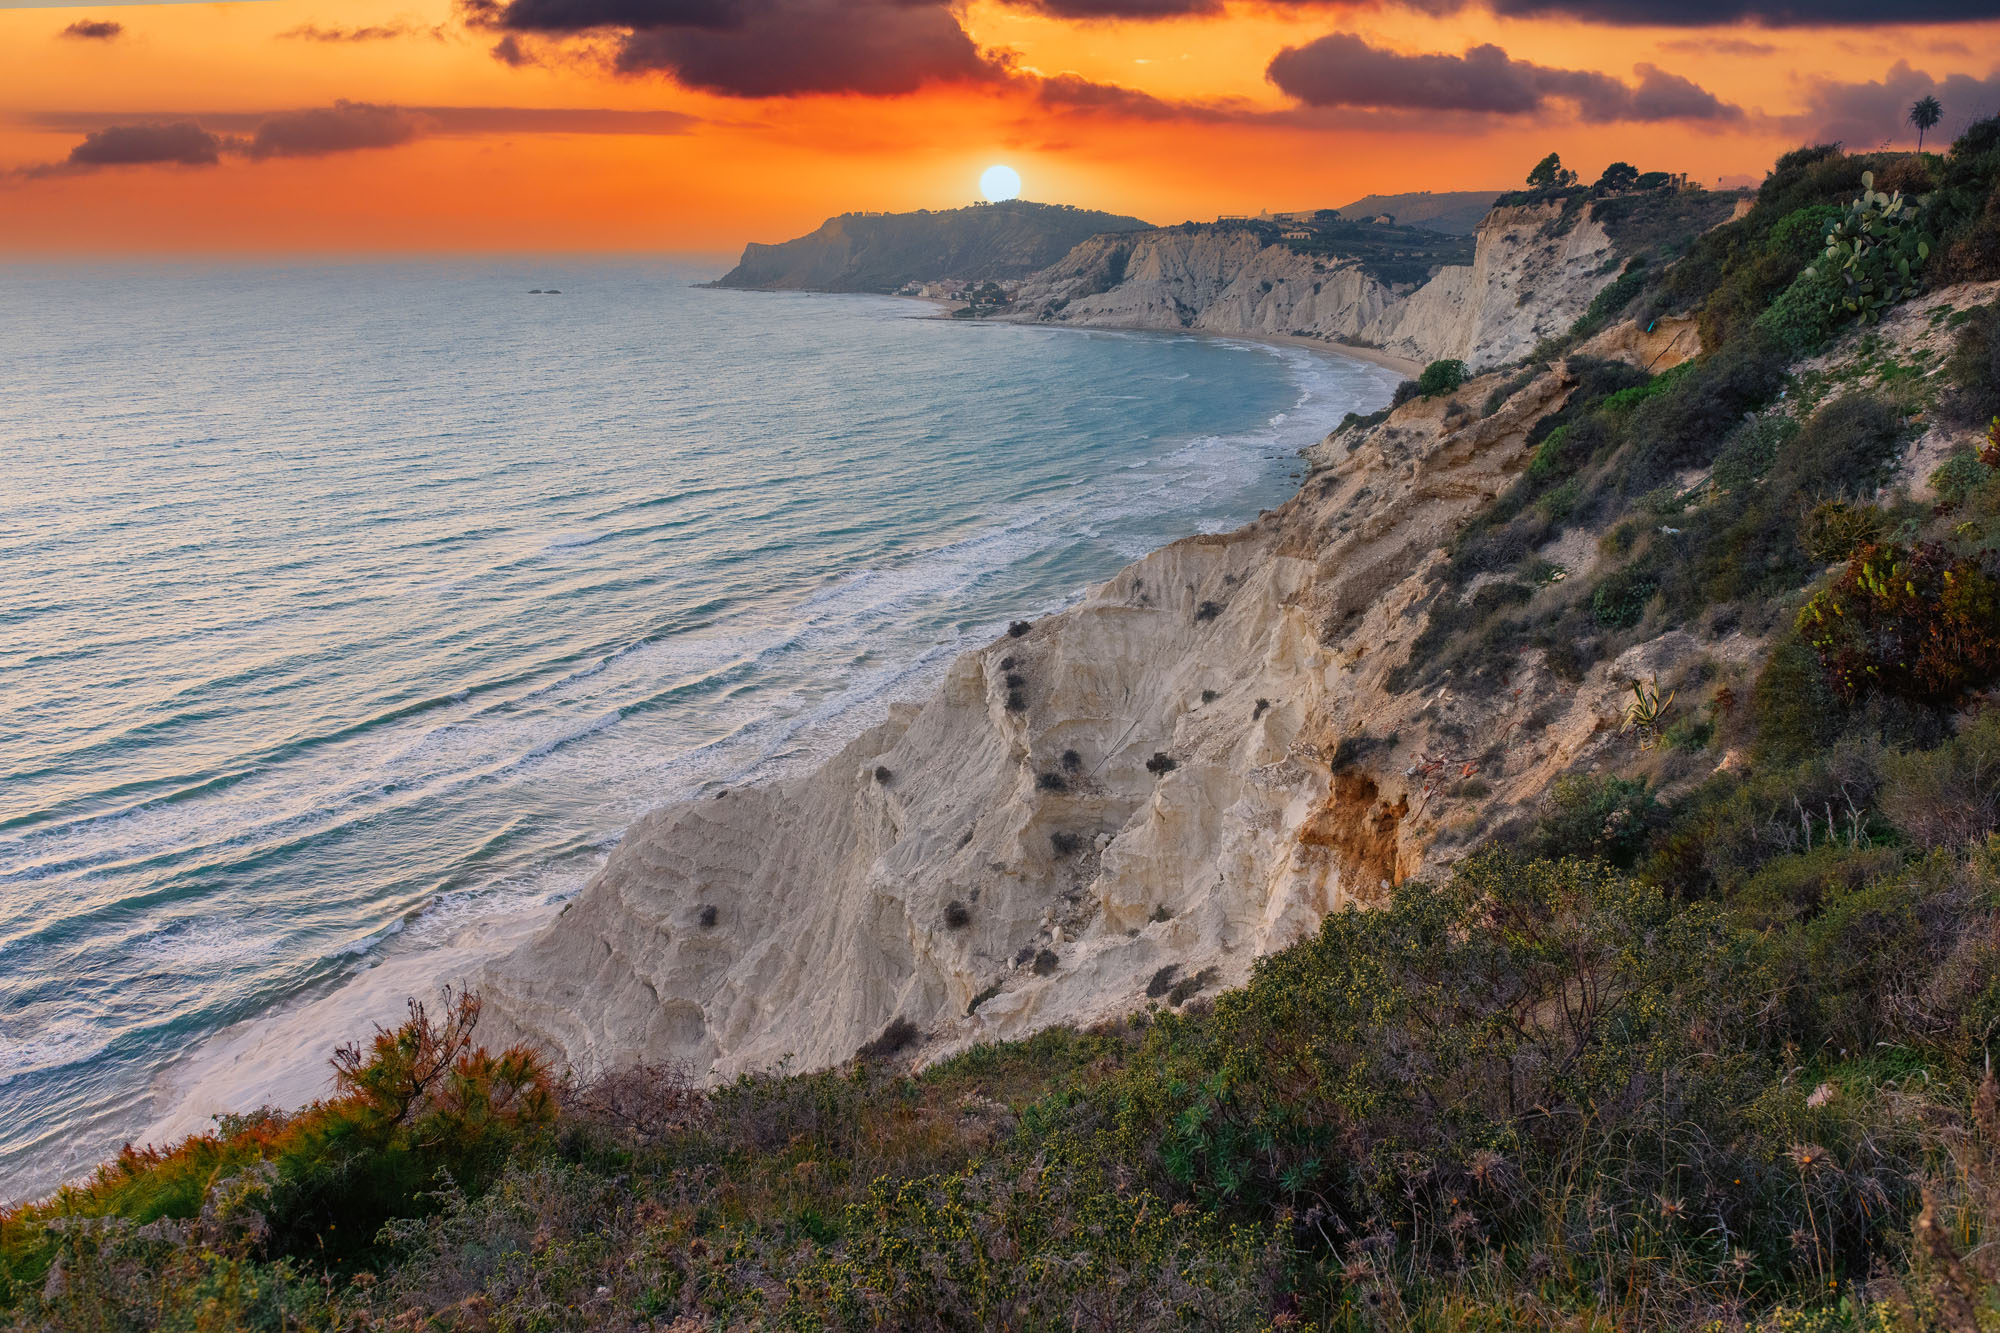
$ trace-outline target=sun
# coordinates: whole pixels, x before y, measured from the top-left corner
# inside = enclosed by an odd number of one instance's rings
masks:
[[[1019,196],[1022,184],[1020,175],[1011,167],[1004,165],[995,165],[988,168],[980,177],[980,188],[987,201],[996,202],[1013,199]]]

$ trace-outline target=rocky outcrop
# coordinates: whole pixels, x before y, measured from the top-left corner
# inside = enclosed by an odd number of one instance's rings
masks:
[[[748,243],[738,265],[714,285],[727,288],[845,292],[892,292],[905,284],[950,278],[976,281],[1020,279],[1052,263],[1095,233],[1139,230],[1149,226],[1139,219],[1084,209],[1017,200],[958,209],[900,214],[854,213],[830,218],[812,233],[778,244]]]
[[[1453,532],[1525,465],[1529,427],[1567,398],[1571,380],[1559,364],[1481,420],[1444,399],[1411,401],[1376,426],[1337,433],[1315,449],[1301,494],[1233,534],[1184,539],[1135,563],[1070,609],[959,658],[932,699],[899,709],[813,772],[660,809],[639,822],[565,914],[488,973],[481,984],[501,1033],[546,1045],[584,1074],[635,1060],[686,1062],[700,1078],[839,1063],[898,1019],[914,1026],[922,1058],[973,1042],[1123,1016],[1155,998],[1242,982],[1255,958],[1298,939],[1333,909],[1376,901],[1390,884],[1451,859],[1481,820],[1538,796],[1553,776],[1614,735],[1626,676],[1662,673],[1694,647],[1672,634],[1560,686],[1530,662],[1510,697],[1462,705],[1449,691],[1395,696],[1382,683],[1422,628],[1429,581]],[[1499,381],[1496,375],[1467,385],[1462,401],[1479,404]],[[1453,794],[1475,776],[1483,786],[1478,802]]]
[[[1587,208],[1568,230],[1562,229],[1563,212],[1558,204],[1495,208],[1481,225],[1473,265],[1447,267],[1407,298],[1362,329],[1362,337],[1386,350],[1421,361],[1455,357],[1478,369],[1524,357],[1542,338],[1568,330],[1600,290],[1616,278],[1621,261],[1609,236]]]
[[[1094,237],[1024,284],[1015,304],[1020,317],[1043,322],[1140,329],[1191,329],[1247,336],[1300,335],[1352,340],[1399,299],[1392,290],[1367,274],[1358,263],[1316,259],[1280,245],[1265,245],[1255,232],[1221,227],[1158,229],[1130,235]]]
[[[1621,256],[1589,207],[1568,214],[1561,203],[1495,208],[1479,226],[1473,263],[1444,267],[1415,289],[1390,287],[1374,279],[1358,261],[1309,256],[1281,244],[1265,244],[1254,231],[1218,224],[1095,237],[1022,285],[1015,318],[1102,327],[1188,329],[1247,336],[1296,335],[1377,348],[1418,363],[1451,356],[1477,369],[1520,359],[1547,335],[1566,330],[1617,275]]]

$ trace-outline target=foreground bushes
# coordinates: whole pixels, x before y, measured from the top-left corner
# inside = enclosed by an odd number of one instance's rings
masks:
[[[1954,1263],[1995,1226],[1982,1153],[2000,1153],[1978,1101],[1985,1045],[2000,1025],[1998,850],[1920,856],[1824,843],[1767,861],[1760,881],[1696,902],[1595,860],[1476,855],[1446,883],[1401,885],[1381,910],[1335,913],[1314,937],[1259,963],[1246,988],[1089,1035],[1061,1031],[974,1051],[911,1079],[869,1063],[826,1074],[750,1079],[704,1094],[667,1069],[569,1089],[551,1124],[530,1110],[536,1081],[505,1080],[519,1114],[471,1115],[456,1126],[484,1162],[504,1124],[505,1161],[485,1171],[438,1165],[417,1206],[396,1210],[348,1257],[285,1247],[274,1224],[285,1151],[211,1177],[146,1228],[102,1185],[6,1220],[17,1268],[5,1304],[24,1327],[433,1328],[1151,1329],[1565,1327],[1682,1328],[1810,1311],[1821,1327],[1861,1327],[1900,1299],[1935,1307]],[[436,1024],[381,1036],[348,1087],[372,1115],[405,1125],[487,1104],[483,1096],[423,1094],[398,1113]],[[218,1136],[128,1166],[128,1183],[174,1179]],[[22,1280],[19,1245],[32,1235],[53,1250],[55,1279]],[[409,1146],[393,1136],[346,1159],[360,1179]],[[1992,738],[1950,763],[1987,774]],[[1928,1197],[1941,1232],[1916,1227]]]

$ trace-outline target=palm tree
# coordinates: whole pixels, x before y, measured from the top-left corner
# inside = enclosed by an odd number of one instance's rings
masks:
[[[1908,122],[1919,130],[1918,152],[1921,152],[1924,133],[1938,124],[1942,116],[1942,106],[1933,95],[1925,95],[1911,106],[1908,117]]]

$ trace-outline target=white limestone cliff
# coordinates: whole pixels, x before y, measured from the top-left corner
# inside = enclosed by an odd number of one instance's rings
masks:
[[[1395,696],[1382,683],[1422,627],[1425,582],[1454,530],[1525,465],[1528,428],[1570,392],[1560,364],[1481,420],[1439,398],[1408,403],[1376,427],[1338,432],[1314,450],[1301,494],[1234,533],[1183,539],[1133,564],[1072,608],[961,657],[929,701],[902,707],[811,773],[660,809],[641,820],[564,914],[480,980],[498,1036],[536,1041],[585,1075],[634,1060],[686,1062],[698,1078],[836,1065],[898,1020],[913,1026],[918,1059],[1060,1023],[1086,1024],[1131,1013],[1176,982],[1215,988],[1241,983],[1255,958],[1314,930],[1323,915],[1451,858],[1475,813],[1535,799],[1552,777],[1614,732],[1625,676],[1658,673],[1692,646],[1672,634],[1559,688],[1531,664],[1511,697],[1464,706],[1448,692]],[[1589,350],[1659,360],[1666,339],[1628,329]],[[1389,740],[1334,771],[1342,740],[1364,734]],[[1453,784],[1476,774],[1492,791],[1474,806],[1451,796]],[[1478,405],[1499,380],[1468,384],[1459,398]],[[1695,351],[1684,337],[1656,370]]]
[[[1261,241],[1250,231],[1223,226],[1174,228],[1092,238],[1024,284],[1016,300],[1017,319],[1096,327],[1180,329],[1247,336],[1296,335],[1371,347],[1420,363],[1451,356],[1479,369],[1520,359],[1544,337],[1566,330],[1617,275],[1621,257],[1589,207],[1567,217],[1560,202],[1495,208],[1480,225],[1472,264],[1442,267],[1421,287],[1398,289],[1380,283],[1355,261],[1318,258]]]

